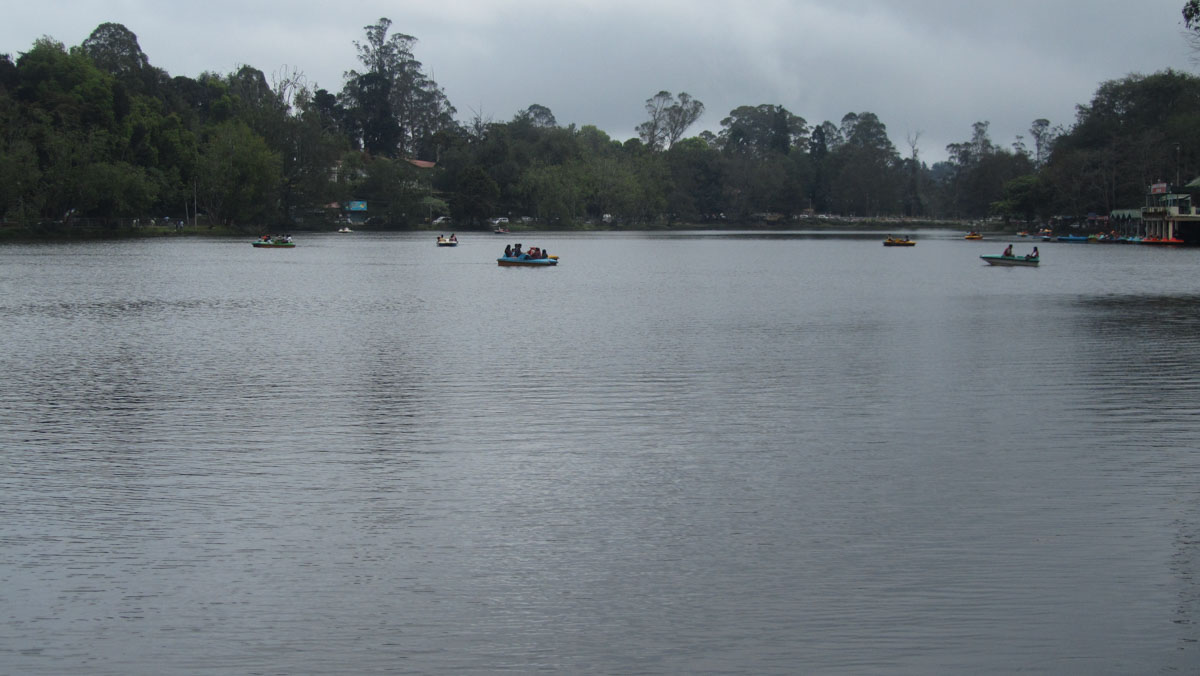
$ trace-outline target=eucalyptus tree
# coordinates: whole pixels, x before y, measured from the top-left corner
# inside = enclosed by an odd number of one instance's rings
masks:
[[[1014,179],[1034,172],[1034,162],[1027,154],[1007,150],[993,143],[988,132],[990,126],[987,121],[973,123],[971,140],[965,142],[948,144],[949,162],[953,170],[949,180],[950,202],[955,214],[962,217],[977,218],[986,216],[995,212],[994,205],[1004,206],[1006,184]]]
[[[1052,151],[1054,140],[1063,133],[1061,128],[1052,128],[1050,121],[1044,118],[1039,118],[1032,122],[1029,132],[1034,144],[1034,149],[1032,159],[1037,168],[1044,166]]]
[[[401,141],[403,132],[396,118],[390,99],[390,85],[385,76],[377,73],[365,73],[349,79],[343,88],[340,101],[347,112],[347,129],[358,147],[370,153],[388,157],[398,156],[401,152]]]
[[[650,118],[637,126],[638,137],[645,146],[653,150],[661,149],[665,145],[667,108],[673,103],[673,96],[670,92],[663,90],[646,101],[644,107]]]
[[[662,90],[645,102],[645,110],[650,118],[636,127],[639,137],[644,145],[654,151],[669,148],[680,139],[689,127],[697,121],[704,111],[704,104],[682,91],[677,98],[668,91]]]
[[[919,131],[907,133],[906,142],[909,148],[909,156],[901,160],[904,185],[902,190],[901,205],[903,215],[911,217],[927,216],[935,212],[937,202],[935,197],[936,191],[931,171],[920,158],[919,142],[923,132]]]
[[[955,163],[963,167],[972,167],[997,150],[996,146],[991,140],[989,133],[990,122],[980,121],[972,124],[972,138],[967,142],[947,144],[947,150]]]
[[[977,121],[972,126],[972,137],[969,141],[947,144],[946,149],[949,156],[948,162],[952,172],[944,186],[948,196],[947,203],[953,210],[953,215],[960,217],[975,218],[985,216],[992,200],[986,197],[980,197],[971,185],[974,174],[984,161],[995,149],[988,132],[990,123],[986,121]]]
[[[373,153],[393,157],[426,155],[428,160],[437,147],[431,143],[438,131],[453,125],[454,110],[440,87],[424,73],[412,50],[416,37],[398,33],[388,36],[392,21],[382,17],[377,23],[365,27],[366,42],[355,42],[359,60],[365,68],[365,72],[347,71],[340,101],[347,111],[351,130],[359,147]]]
[[[678,101],[667,109],[666,126],[666,147],[670,148],[681,139],[686,130],[700,118],[704,111],[704,104],[693,98],[685,92],[681,92],[678,96]]]

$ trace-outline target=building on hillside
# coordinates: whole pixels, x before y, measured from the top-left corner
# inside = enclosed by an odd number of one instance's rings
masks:
[[[1185,244],[1200,245],[1200,215],[1192,203],[1192,194],[1180,192],[1171,192],[1170,187],[1166,182],[1160,182],[1150,186],[1145,206],[1141,210],[1141,215],[1144,241],[1155,241],[1172,243],[1181,242]],[[1199,187],[1199,178],[1186,186],[1190,188],[1194,183]]]

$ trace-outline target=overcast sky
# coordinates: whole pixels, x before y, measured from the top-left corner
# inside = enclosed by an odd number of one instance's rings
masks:
[[[882,120],[899,152],[908,155],[908,139],[919,134],[918,149],[927,162],[946,158],[946,144],[968,140],[976,121],[989,121],[991,140],[1007,147],[1039,117],[1070,127],[1077,105],[1089,102],[1100,83],[1135,73],[1147,74],[1169,68],[1196,73],[1197,63],[1182,33],[1182,0],[665,0],[351,0],[344,2],[254,0],[183,3],[159,0],[41,0],[9,3],[0,22],[0,51],[16,57],[43,34],[75,47],[103,22],[119,22],[135,34],[151,63],[173,75],[197,76],[205,70],[226,74],[246,64],[262,70],[269,79],[284,68],[301,71],[312,85],[339,92],[345,71],[360,68],[353,43],[364,40],[364,27],[385,16],[393,21],[392,31],[416,37],[415,56],[445,91],[462,121],[478,115],[503,122],[535,102],[551,109],[560,125],[594,125],[623,142],[645,118],[644,102],[660,90],[686,92],[706,105],[705,114],[687,135],[720,128],[720,121],[739,105],[779,104],[813,124],[840,120],[848,112],[873,112]]]

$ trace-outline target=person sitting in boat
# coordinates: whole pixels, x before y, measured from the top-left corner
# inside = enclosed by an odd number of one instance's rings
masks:
[[[1035,259],[1039,258],[1039,252],[1037,247],[1034,247],[1031,253],[1025,257],[1028,259]]]
[[[1002,255],[1006,257],[1012,257],[1013,255],[1012,250],[1012,246],[1011,244],[1007,246]]]
[[[457,242],[457,239],[455,234],[453,232],[450,237],[450,241],[453,242]]]
[[[541,259],[545,259],[549,258],[548,253],[548,251],[543,249],[542,251],[541,249]]]
[[[512,249],[511,245],[506,245],[505,252],[504,250],[504,255],[507,259],[507,257],[512,257]]]

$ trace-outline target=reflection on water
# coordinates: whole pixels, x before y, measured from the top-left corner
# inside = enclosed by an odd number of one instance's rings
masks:
[[[519,239],[563,256],[554,270],[498,268],[493,261],[506,242],[489,234],[461,237],[458,248],[436,249],[426,236],[306,236],[293,251],[254,250],[240,241],[191,239],[0,248],[0,313],[5,339],[0,387],[0,597],[3,601],[0,671],[31,674],[643,672],[832,673],[1191,673],[1200,666],[1195,638],[1200,416],[1191,358],[1200,346],[1195,251],[1047,245],[1040,269],[990,269],[977,256],[1004,244],[917,232],[918,247],[889,250],[871,233],[524,233]]]
[[[1178,589],[1178,605],[1174,622],[1184,629],[1181,649],[1192,650],[1200,638],[1192,632],[1200,605],[1200,574],[1195,563],[1200,559],[1200,494],[1195,493],[1194,478],[1200,463],[1195,456],[1195,394],[1200,388],[1200,377],[1195,370],[1193,357],[1200,348],[1200,296],[1192,294],[1104,298],[1094,304],[1099,311],[1088,315],[1090,334],[1095,337],[1098,354],[1111,355],[1112,359],[1098,360],[1095,397],[1102,432],[1136,450],[1120,469],[1148,479],[1162,491],[1163,508],[1179,511],[1168,526],[1173,531],[1174,549],[1168,570]],[[1194,660],[1180,663],[1194,665]]]

